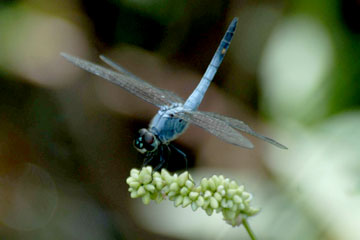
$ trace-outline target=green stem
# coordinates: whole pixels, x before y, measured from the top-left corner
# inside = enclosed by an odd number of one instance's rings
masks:
[[[249,235],[252,240],[256,240],[256,238],[249,225],[246,218],[243,218],[242,221],[242,223]]]

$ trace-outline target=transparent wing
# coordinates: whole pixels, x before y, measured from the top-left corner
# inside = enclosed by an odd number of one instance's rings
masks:
[[[247,148],[253,148],[253,144],[249,140],[243,136],[237,131],[231,127],[228,123],[220,119],[206,114],[202,112],[196,111],[184,111],[182,112],[178,112],[173,115],[176,117],[182,119],[190,123],[192,123],[204,129],[212,134],[229,143],[239,146]]]
[[[130,76],[139,80],[139,78],[133,74],[128,71],[124,68],[110,59],[104,56],[105,55],[100,55],[99,58],[104,62],[114,69],[115,70],[123,74]]]
[[[167,96],[163,91],[155,87],[150,84],[143,81],[124,74],[118,73],[95,64],[79,58],[70,55],[65,53],[60,53],[64,58],[72,63],[77,66],[85,70],[103,78],[123,88],[129,92],[158,107],[165,105],[170,105],[173,103]]]
[[[161,92],[162,90],[167,99],[173,103],[179,103],[183,104],[185,101],[185,100],[173,92],[165,89],[161,89]]]
[[[272,139],[257,133],[254,131],[246,124],[242,121],[211,112],[201,112],[204,113],[206,115],[219,119],[227,123],[231,127],[239,130],[249,134],[263,140],[276,146],[283,149],[288,149],[287,147],[283,145]]]
[[[152,87],[150,84],[138,77],[134,74],[130,72],[123,67],[103,55],[99,55],[100,59],[114,69],[119,72],[123,74],[133,78],[139,81],[143,82],[143,84],[146,84]],[[158,89],[162,91],[166,98],[167,99],[173,103],[183,103],[185,102],[181,97],[174,93],[170,91],[163,89]]]

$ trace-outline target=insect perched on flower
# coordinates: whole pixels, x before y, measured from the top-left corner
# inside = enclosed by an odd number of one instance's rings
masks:
[[[160,108],[147,129],[141,129],[137,137],[134,142],[134,146],[140,153],[145,154],[145,162],[149,162],[157,155],[160,159],[160,163],[155,169],[161,168],[165,162],[166,158],[171,150],[178,151],[186,160],[186,155],[181,151],[172,145],[171,142],[184,132],[190,123],[194,124],[206,130],[212,134],[229,143],[246,148],[253,148],[253,144],[238,131],[238,130],[254,136],[266,141],[282,149],[287,149],[285,146],[270,138],[258,134],[242,121],[214,113],[198,111],[197,110],[228,49],[237,25],[238,18],[234,18],[229,26],[200,82],[190,96],[185,101],[180,97],[169,91],[157,88],[135,76],[109,59],[103,56],[99,57],[118,72],[113,71],[100,66],[64,53],[60,54],[74,64],[119,86],[131,93]]]

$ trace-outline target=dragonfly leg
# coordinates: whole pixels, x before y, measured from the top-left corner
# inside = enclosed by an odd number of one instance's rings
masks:
[[[154,172],[162,168],[166,162],[165,153],[165,148],[164,150],[165,145],[161,145],[159,148],[159,155],[160,163],[154,168]]]
[[[173,145],[171,143],[169,146],[176,151],[181,155],[182,155],[182,156],[185,161],[185,166],[187,172],[188,169],[188,163],[186,154],[182,151]]]
[[[154,154],[146,154],[146,155],[143,162],[143,167],[147,166],[154,158]]]

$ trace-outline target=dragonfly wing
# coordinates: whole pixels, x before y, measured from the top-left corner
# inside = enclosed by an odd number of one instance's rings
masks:
[[[202,112],[205,114],[209,116],[211,116],[221,120],[225,122],[233,128],[234,128],[249,134],[263,140],[276,146],[283,149],[288,149],[287,147],[270,138],[257,133],[253,130],[246,124],[244,122],[237,119],[232,118],[228,117],[218,114],[211,112]]]
[[[173,115],[176,117],[182,119],[190,123],[192,123],[204,129],[212,134],[229,143],[239,146],[247,148],[253,148],[253,144],[246,138],[237,131],[231,127],[228,123],[220,119],[206,114],[202,112],[196,111],[181,111],[183,112],[178,112]]]
[[[128,71],[124,68],[107,57],[103,55],[100,55],[99,57],[103,62],[107,64],[115,70],[121,73],[138,79],[138,77],[130,72]]]
[[[70,55],[65,53],[60,53],[64,58],[72,63],[77,66],[85,70],[103,78],[123,88],[129,92],[156,106],[160,107],[164,105],[169,105],[173,102],[167,98],[167,94],[155,87],[150,84],[138,79],[125,74],[118,73],[98,65],[76,57]]]
[[[150,84],[138,77],[134,74],[130,72],[123,67],[103,55],[100,55],[100,59],[114,69],[119,72],[123,74],[133,78],[139,81],[143,82],[143,84],[150,85],[148,86],[152,87]],[[183,103],[185,102],[181,97],[174,93],[170,91],[163,89],[158,89],[162,91],[166,98],[167,99],[171,102],[174,103]]]
[[[173,103],[179,103],[183,104],[185,101],[185,100],[173,92],[165,89],[161,89],[160,88],[161,92],[162,90],[167,99]]]

